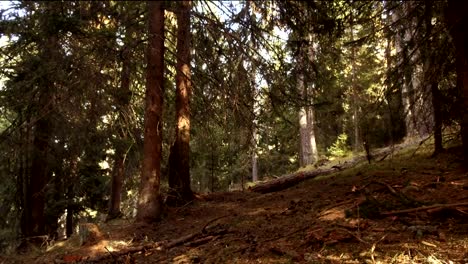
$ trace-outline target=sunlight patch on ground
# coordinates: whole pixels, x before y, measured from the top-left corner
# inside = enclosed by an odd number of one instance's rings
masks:
[[[337,208],[332,208],[321,213],[319,219],[322,220],[328,221],[332,221],[345,218],[345,213],[343,209]]]

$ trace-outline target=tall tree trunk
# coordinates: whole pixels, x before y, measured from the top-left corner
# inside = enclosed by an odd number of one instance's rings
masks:
[[[431,100],[432,106],[432,111],[427,110],[432,116],[432,118],[428,117],[427,119],[432,121],[428,126],[432,125],[432,129],[434,138],[434,156],[443,151],[442,132],[442,113],[441,95],[438,86],[437,77],[440,73],[435,66],[433,62],[434,50],[433,52],[432,29],[433,28],[432,21],[433,16],[432,3],[427,1],[424,6],[425,10],[425,39],[426,39],[423,51],[424,57],[424,85],[426,89],[425,93],[427,93]],[[423,113],[423,115],[427,115],[429,113]]]
[[[309,137],[310,153],[311,164],[315,163],[318,159],[318,151],[316,142],[315,127],[316,129],[315,122],[315,112],[313,104],[313,90],[315,86],[316,79],[315,72],[311,71],[308,76],[313,76],[313,78],[310,82],[309,86],[309,91],[307,91],[310,103],[307,109],[307,121]],[[308,61],[310,65],[313,65],[315,58],[315,50],[314,50],[312,33],[309,33],[308,38],[308,45],[307,49]]]
[[[385,13],[387,17],[385,21],[385,24],[388,28],[386,32],[385,31],[386,37],[385,58],[386,66],[386,70],[385,91],[392,91],[392,66],[391,51],[394,47],[392,45],[392,33],[389,27],[392,23],[393,16],[391,16],[390,7],[389,3],[386,0],[383,4],[386,11]],[[388,118],[390,121],[390,129],[387,130],[388,134],[388,137],[390,141],[390,145],[393,145],[395,141],[398,126],[394,125],[397,123],[394,116],[396,116],[392,107],[392,103],[395,102],[389,92],[386,97],[388,109]]]
[[[162,120],[164,89],[164,17],[164,7],[162,1],[147,1],[149,21],[148,27],[149,39],[147,54],[146,93],[145,119],[143,157],[142,169],[136,220],[139,222],[152,223],[160,218],[162,206],[160,194],[160,189],[162,138]]]
[[[447,18],[448,26],[454,43],[456,54],[456,65],[457,77],[459,81],[459,93],[461,97],[461,103],[460,107],[461,111],[461,132],[463,148],[463,153],[465,161],[465,164],[468,164],[468,33],[466,30],[468,27],[468,13],[465,11],[468,10],[468,2],[466,1],[448,0]]]
[[[354,45],[351,48],[351,78],[352,100],[353,121],[354,139],[354,146],[353,148],[354,152],[358,152],[360,150],[361,146],[360,128],[359,125],[360,124],[359,97],[358,95],[359,93],[357,85],[356,68],[356,49]],[[351,22],[350,37],[351,37],[350,41],[354,43],[354,17],[351,13]]]
[[[112,172],[111,194],[110,199],[107,220],[119,217],[122,215],[120,208],[121,202],[121,197],[124,179],[126,154],[128,146],[126,144],[128,137],[123,126],[128,123],[124,121],[126,120],[130,111],[129,110],[131,99],[130,81],[131,75],[130,63],[131,63],[130,39],[132,38],[132,32],[131,27],[127,26],[126,29],[126,33],[122,55],[122,66],[120,90],[116,101],[119,109],[119,114],[117,122],[119,140],[115,146],[114,162]]]
[[[177,124],[176,129],[176,136],[175,141],[171,148],[169,159],[169,180],[170,194],[168,198],[168,203],[174,205],[184,204],[192,200],[194,196],[190,186],[190,161],[189,157],[190,149],[190,99],[192,91],[191,84],[190,59],[190,44],[191,40],[190,29],[190,21],[191,1],[182,1],[178,3],[177,22],[178,27],[177,36],[177,62],[176,85],[176,119]]]
[[[25,219],[22,226],[25,230],[21,230],[24,236],[37,236],[46,234],[44,210],[45,208],[45,188],[50,172],[49,158],[51,149],[50,142],[53,124],[50,115],[54,105],[54,85],[51,79],[51,73],[43,73],[40,77],[38,85],[39,91],[39,98],[37,104],[38,111],[35,122],[33,132],[32,152],[31,159],[32,160],[30,174],[26,178],[25,205],[24,207],[25,211],[24,215]],[[57,52],[61,49],[58,46],[58,40],[56,35],[49,35],[46,41],[39,43],[41,58],[45,63],[46,71],[50,71],[52,67],[58,60]],[[44,17],[54,14],[59,4],[50,2],[51,3],[44,3]],[[45,18],[40,22],[42,28],[47,28],[49,23]]]
[[[307,106],[301,106],[299,110],[299,122],[300,144],[300,153],[299,157],[301,167],[311,164],[310,153],[310,144],[308,123],[307,116]],[[303,68],[303,58],[299,58],[299,62],[297,64],[299,68],[296,79],[297,83],[297,88],[301,96],[301,101],[305,101],[304,99],[307,97],[306,86],[305,87]]]
[[[417,134],[415,125],[414,124],[414,108],[413,110],[414,103],[413,96],[414,98],[413,87],[413,71],[410,64],[412,60],[411,55],[411,49],[410,51],[407,43],[411,40],[411,33],[406,24],[405,25],[400,27],[395,40],[396,44],[396,49],[400,59],[396,62],[401,70],[402,81],[401,86],[401,95],[403,110],[403,116],[406,132],[404,137],[412,137]],[[398,10],[394,12],[392,17],[394,23],[407,16],[406,13],[409,12],[409,3],[403,3]]]
[[[29,179],[29,183],[26,190],[27,204],[26,208],[30,210],[28,218],[27,230],[22,231],[25,236],[35,236],[45,234],[45,221],[44,217],[45,199],[45,187],[49,172],[48,160],[50,148],[49,144],[51,131],[51,124],[48,117],[49,113],[43,113],[48,111],[48,105],[50,105],[50,97],[49,88],[45,88],[39,100],[40,105],[44,106],[43,110],[39,114],[44,116],[38,119],[36,123],[34,132],[33,149],[31,169],[31,175]]]

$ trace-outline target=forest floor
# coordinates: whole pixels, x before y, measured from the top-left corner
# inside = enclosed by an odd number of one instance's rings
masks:
[[[77,240],[57,243],[46,252],[33,256],[17,256],[8,260],[17,262],[54,263],[90,262],[107,263],[468,263],[468,172],[462,168],[461,151],[457,148],[450,149],[435,157],[431,157],[431,148],[422,146],[403,150],[382,161],[369,164],[363,163],[352,168],[306,181],[285,190],[261,195],[250,191],[240,192],[218,193],[199,196],[196,201],[180,208],[168,208],[162,221],[150,226],[135,225],[132,220],[115,220],[99,226],[105,237],[95,245],[78,247]]]

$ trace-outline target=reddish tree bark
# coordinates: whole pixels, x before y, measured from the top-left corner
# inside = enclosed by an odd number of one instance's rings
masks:
[[[168,204],[176,205],[185,203],[193,199],[193,194],[190,185],[190,161],[189,157],[190,147],[190,99],[192,91],[191,83],[190,60],[190,43],[191,39],[190,30],[190,19],[191,1],[182,1],[178,2],[177,17],[178,32],[177,33],[177,63],[176,86],[176,136],[175,141],[171,148],[169,159],[169,180],[170,194],[167,200]]]
[[[465,161],[468,161],[468,31],[465,30],[468,28],[468,9],[468,1],[449,0],[448,2],[447,17],[448,27],[454,42],[456,58],[456,65],[459,93],[461,97],[461,130],[464,157]]]
[[[164,90],[163,84],[164,64],[164,9],[162,1],[148,1],[148,9],[149,23],[148,27],[149,35],[149,40],[147,54],[146,95],[145,118],[143,159],[139,198],[137,206],[137,213],[136,220],[139,222],[151,223],[159,219],[161,214],[160,183],[160,176],[162,141],[162,117]]]

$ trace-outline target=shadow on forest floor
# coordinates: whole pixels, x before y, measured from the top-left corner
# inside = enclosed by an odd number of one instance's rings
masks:
[[[453,263],[468,263],[468,173],[462,169],[461,150],[454,148],[433,158],[429,149],[422,147],[416,152],[414,148],[401,151],[393,157],[370,165],[364,164],[323,177],[308,180],[286,190],[265,194],[242,192],[218,193],[200,196],[195,202],[180,208],[169,208],[165,217],[161,222],[151,226],[138,226],[127,220],[116,220],[99,226],[106,238],[93,246],[80,247],[72,240],[36,256],[18,256],[11,260],[19,262],[53,263],[70,263],[74,261],[108,263]],[[430,206],[452,204],[453,206]]]

